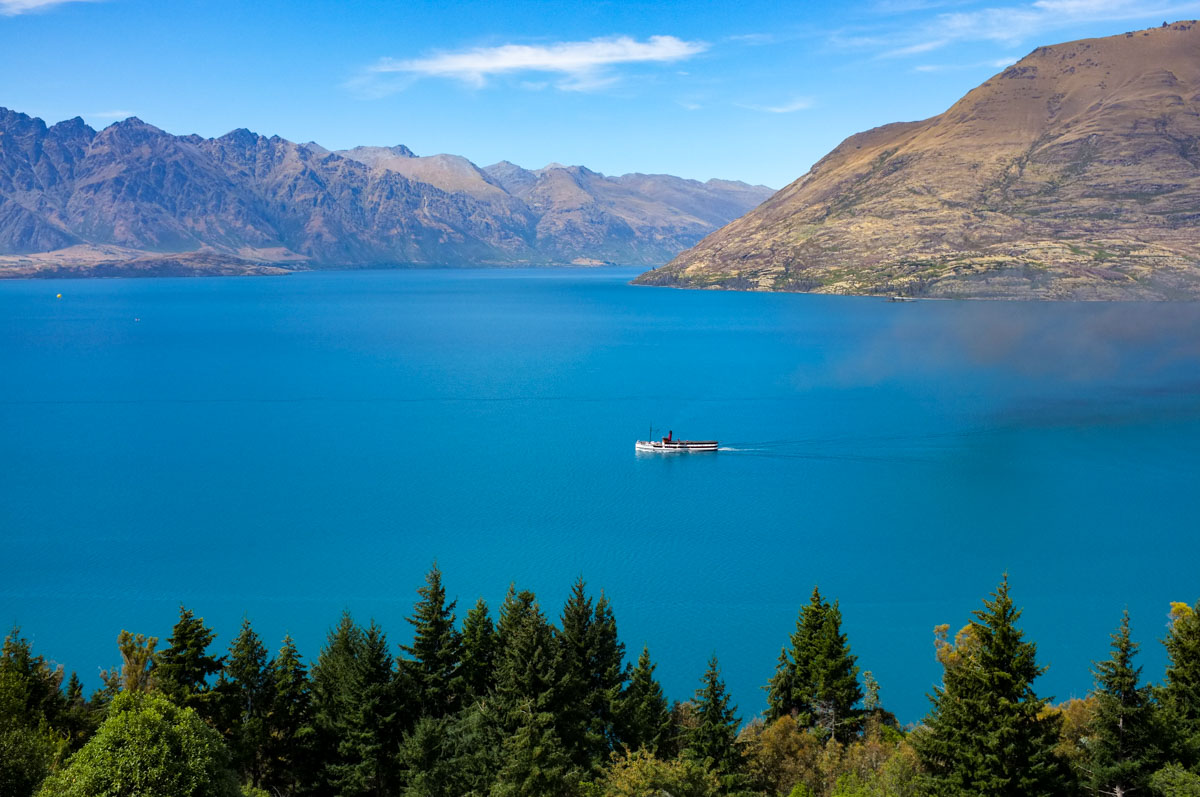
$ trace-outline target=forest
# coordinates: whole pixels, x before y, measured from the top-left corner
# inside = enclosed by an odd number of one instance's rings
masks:
[[[272,656],[247,619],[227,650],[216,649],[214,631],[185,606],[167,641],[123,630],[117,639],[121,665],[102,674],[103,686],[85,697],[80,679],[47,660],[16,628],[6,637],[0,657],[0,797],[59,796],[247,797],[320,795],[334,797],[718,797],[914,797],[918,795],[1200,795],[1200,604],[1173,603],[1166,637],[1167,669],[1159,684],[1144,681],[1126,612],[1093,667],[1094,687],[1087,697],[1053,705],[1034,689],[1041,672],[1035,643],[1024,637],[1006,576],[958,632],[939,626],[933,642],[944,673],[921,723],[903,728],[881,703],[872,673],[860,670],[842,625],[840,606],[814,589],[765,684],[769,705],[764,715],[746,719],[731,702],[714,655],[688,700],[670,702],[658,682],[649,649],[627,656],[609,600],[576,581],[557,619],[547,615],[533,593],[512,588],[495,612],[481,599],[461,619],[435,564],[419,589],[411,616],[411,644],[396,646],[374,621],[363,626],[344,612],[314,661],[306,663],[289,637]]]

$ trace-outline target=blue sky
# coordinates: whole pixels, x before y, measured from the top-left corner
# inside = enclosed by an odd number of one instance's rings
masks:
[[[938,114],[976,84],[1039,45],[1129,30],[1200,15],[1200,3],[1171,0],[848,0],[836,4],[750,0],[638,2],[424,2],[304,2],[300,0],[0,0],[0,104],[53,122],[79,115],[98,128],[132,114],[171,132],[215,136],[239,127],[338,149],[359,144],[406,144],[419,154],[456,153],[484,165],[504,158],[534,169],[549,162],[580,163],[605,173],[664,172],[699,179],[718,177],[782,186],[799,176],[843,138],[864,128]]]

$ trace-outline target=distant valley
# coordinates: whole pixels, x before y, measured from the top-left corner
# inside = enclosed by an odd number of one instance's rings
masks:
[[[759,207],[711,236],[667,265],[639,277],[640,283],[687,287],[918,296],[1038,299],[1200,299],[1200,25],[1183,22],[1143,31],[1040,48],[974,89],[944,113],[923,121],[891,124],[851,136],[800,178]]]
[[[406,147],[362,147],[334,152],[313,143],[300,144],[239,129],[218,138],[173,135],[133,117],[96,131],[77,118],[52,125],[15,111],[0,109],[0,276],[86,276],[264,274],[314,267],[596,265],[659,265],[768,198],[774,190],[727,180],[694,181],[666,175],[629,174],[612,178],[579,166],[550,165],[533,171],[505,161],[482,168],[455,154],[418,157]]]

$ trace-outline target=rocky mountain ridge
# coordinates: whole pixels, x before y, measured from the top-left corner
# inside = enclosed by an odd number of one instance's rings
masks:
[[[1181,22],[1158,28],[1040,48],[974,89],[944,113],[924,121],[890,124],[849,137],[803,176],[756,209],[637,281],[648,284],[737,289],[924,296],[1060,299],[1200,299],[1200,24]]]
[[[0,277],[71,273],[86,275],[102,264],[104,273],[272,273],[280,268],[445,265],[658,264],[772,194],[769,188],[721,181],[697,182],[663,175],[606,177],[579,166],[528,171],[515,167],[488,167],[500,177],[453,154],[418,157],[405,147],[361,147],[340,152],[238,129],[218,138],[173,135],[133,117],[96,131],[78,118],[52,125],[20,113],[0,108]]]

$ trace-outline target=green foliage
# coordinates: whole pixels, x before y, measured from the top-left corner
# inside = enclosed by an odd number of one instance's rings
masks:
[[[399,762],[405,778],[403,793],[406,797],[483,797],[489,794],[494,780],[502,765],[502,752],[505,736],[484,704],[477,703],[452,716],[438,719],[422,718],[402,743]]]
[[[838,603],[829,604],[814,587],[809,604],[801,609],[796,628],[791,637],[791,650],[782,649],[775,676],[768,683],[768,720],[790,715],[797,716],[803,724],[821,728],[826,734],[845,742],[856,733],[860,724],[860,717],[854,706],[864,697],[857,677],[859,672],[855,656],[851,654],[847,638],[841,631],[841,615]]]
[[[1163,797],[1200,797],[1200,775],[1189,772],[1178,764],[1171,764],[1156,772],[1150,779],[1150,784],[1152,792]]]
[[[168,639],[168,646],[155,657],[152,672],[154,685],[177,705],[195,708],[206,719],[215,720],[216,708],[208,678],[219,673],[222,667],[222,660],[208,655],[208,649],[215,638],[215,633],[204,625],[203,618],[196,618],[192,611],[180,606],[180,617]]]
[[[517,592],[511,588],[501,609],[498,636],[495,695],[499,710],[507,712],[557,712],[562,703],[561,686],[562,659],[560,647],[556,644],[552,629],[537,603],[534,594],[527,591]],[[521,723],[513,721],[512,728]]]
[[[700,686],[693,699],[696,718],[695,726],[688,731],[685,743],[686,753],[722,778],[731,778],[743,772],[743,761],[737,738],[737,732],[740,722],[736,714],[736,707],[732,706],[720,673],[717,657],[712,655]]]
[[[464,703],[482,698],[489,694],[494,685],[494,677],[496,642],[496,632],[489,614],[487,603],[480,598],[464,619],[462,630],[462,657],[460,671],[464,692]]]
[[[0,794],[13,797],[25,797],[33,794],[38,785],[50,772],[55,763],[64,753],[64,741],[44,722],[34,726],[23,723],[0,721]],[[0,691],[8,691],[3,682],[6,677],[0,674]]]
[[[219,734],[207,725],[192,709],[180,708],[158,695],[126,692],[117,696],[111,704],[108,717],[91,740],[71,758],[63,770],[47,779],[38,793],[41,797],[238,797],[241,793]]]
[[[1086,768],[1092,790],[1099,794],[1146,793],[1150,776],[1162,762],[1162,733],[1150,687],[1139,685],[1141,668],[1132,666],[1138,646],[1131,641],[1129,617],[1126,610],[1117,633],[1112,634],[1112,652],[1109,659],[1096,665],[1096,704],[1086,748],[1088,753]]]
[[[556,730],[555,714],[534,710],[532,701],[528,701],[516,710],[517,722],[515,730],[504,740],[501,757],[502,765],[490,792],[493,797],[569,797],[577,793],[582,773],[572,763]]]
[[[1170,726],[1174,732],[1173,753],[1180,763],[1200,775],[1200,601],[1194,608],[1182,603],[1172,604],[1171,622],[1165,642],[1169,659],[1162,701]]]
[[[1036,645],[1026,641],[1016,624],[1020,614],[1009,598],[1007,576],[997,590],[953,646],[939,638],[939,657],[945,666],[943,685],[930,697],[933,705],[924,727],[914,737],[915,746],[929,775],[927,783],[929,794],[970,794],[982,797],[1006,795],[1061,795],[1070,789],[1070,779],[1062,762],[1054,755],[1059,723],[1055,714],[1042,715],[1045,702],[1034,693],[1033,682],[1044,670],[1036,664]]]
[[[603,595],[593,604],[582,579],[577,579],[562,613],[561,630],[557,636],[561,664],[560,687],[562,700],[559,723],[564,742],[575,765],[586,771],[597,772],[618,746],[618,716],[623,685],[629,676],[624,661],[624,646],[618,639],[616,623],[607,599]]]
[[[675,731],[671,712],[661,686],[654,677],[655,664],[651,661],[647,646],[643,648],[636,665],[632,671],[628,685],[621,698],[620,705],[622,740],[630,751],[644,750],[655,754],[674,753]]]
[[[665,759],[657,757],[650,750],[637,750],[615,759],[598,781],[586,791],[588,797],[716,797],[722,793],[720,782],[716,775],[698,762],[689,758]]]
[[[8,707],[7,711],[29,718],[43,718],[52,723],[67,706],[67,701],[61,691],[63,676],[62,667],[51,667],[44,657],[34,654],[31,643],[20,635],[20,627],[14,627],[4,640],[0,653],[0,675],[9,678],[13,698],[20,697],[16,704]]]
[[[403,665],[408,669],[411,683],[419,702],[418,712],[421,716],[442,717],[457,710],[460,704],[464,685],[461,681],[459,671],[462,658],[462,640],[455,626],[455,600],[447,604],[440,570],[435,564],[426,577],[426,585],[418,590],[420,597],[408,622],[414,626],[413,645],[401,647],[412,658]]]
[[[393,661],[387,650],[386,636],[373,622],[365,632],[345,613],[338,627],[332,632],[313,670],[314,721],[321,745],[323,768],[318,779],[323,788],[345,797],[354,797],[387,793],[395,785],[397,778],[395,762],[402,732],[397,685],[392,669]]]
[[[295,795],[302,785],[311,783],[314,774],[313,757],[316,747],[316,734],[312,725],[313,717],[312,702],[306,670],[292,639],[288,635],[268,668],[271,702],[266,721],[267,732],[263,754],[263,782],[275,795]]]
[[[218,727],[223,733],[235,767],[244,781],[255,787],[262,786],[265,772],[268,737],[268,717],[274,698],[272,677],[268,666],[267,651],[247,618],[243,620],[241,630],[231,645],[226,665],[215,688],[217,697],[219,722]]]
[[[23,797],[31,794],[60,758],[66,756],[70,733],[60,734],[51,725],[66,720],[69,709],[68,701],[59,690],[62,677],[61,669],[51,667],[43,657],[34,654],[30,643],[16,627],[5,639],[0,656],[0,795]]]

